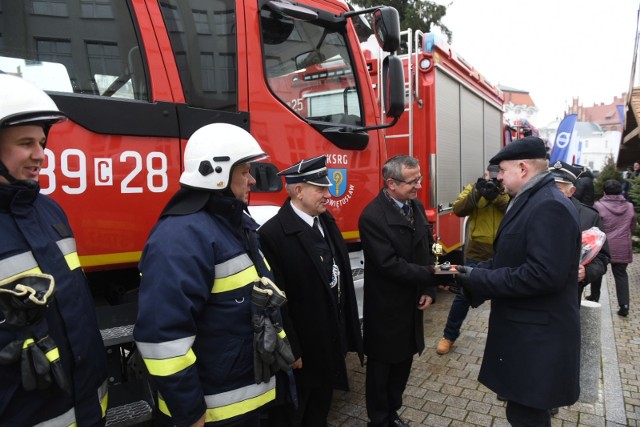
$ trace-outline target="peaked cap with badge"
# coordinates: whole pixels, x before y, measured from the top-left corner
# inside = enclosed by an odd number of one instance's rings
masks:
[[[551,172],[556,182],[575,184],[580,171],[577,171],[576,168],[562,161],[558,160],[549,168],[549,172]]]
[[[547,154],[546,147],[543,140],[537,137],[529,136],[513,141],[499,151],[489,162],[492,165],[496,165],[505,160],[516,160],[533,159],[546,158]]]
[[[277,174],[284,177],[287,184],[306,183],[318,186],[327,187],[332,185],[331,181],[329,180],[326,165],[326,156],[322,155],[314,158],[304,159],[288,168],[283,170]]]

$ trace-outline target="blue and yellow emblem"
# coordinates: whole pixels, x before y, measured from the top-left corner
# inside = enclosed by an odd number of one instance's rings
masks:
[[[332,196],[336,197],[340,197],[345,193],[347,186],[347,168],[329,168],[327,172],[332,185],[329,190]]]

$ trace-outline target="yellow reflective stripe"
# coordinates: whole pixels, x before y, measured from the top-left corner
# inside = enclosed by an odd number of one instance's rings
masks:
[[[269,383],[264,383],[257,385],[253,384],[239,389],[214,395],[205,396],[205,400],[208,408],[206,412],[205,422],[211,422],[229,419],[249,412],[259,408],[271,401],[275,399],[275,377],[272,377]],[[158,409],[167,416],[171,417],[171,414],[166,403],[160,395],[158,397]],[[231,399],[237,399],[230,403],[220,403]]]
[[[102,418],[105,418],[108,405],[108,380],[105,380],[102,385],[98,388],[98,396],[101,408]]]
[[[100,399],[101,413],[101,417],[104,418],[106,417],[106,413],[108,405],[108,393],[105,395],[101,401]]]
[[[224,420],[253,411],[263,406],[269,402],[274,400],[276,395],[275,384],[275,380],[272,376],[272,380],[267,384],[271,387],[264,392],[252,397],[241,400],[237,402],[217,407],[207,409],[206,413],[205,422],[212,422]],[[206,396],[207,406],[210,406],[208,396]]]
[[[266,258],[266,256],[265,258],[263,254],[263,261],[268,270],[271,271],[271,268]],[[261,254],[263,253],[261,252],[260,252]]]
[[[56,242],[59,248],[64,256],[67,263],[70,269],[70,271],[80,267],[80,261],[77,252],[76,242],[74,238],[71,237],[60,240]]]
[[[170,341],[166,341],[158,343],[152,343],[136,341],[136,345],[144,359],[167,359],[185,355],[192,346],[195,340],[195,335],[191,336],[185,337]]]
[[[286,338],[286,334],[284,330],[280,330],[282,331],[278,332],[278,336],[282,339],[285,339]]]
[[[171,416],[170,412],[166,403],[162,397],[158,396],[158,408],[161,412],[170,417],[172,417]]]
[[[259,279],[257,271],[254,265],[252,265],[247,268],[235,274],[230,275],[226,277],[215,278],[211,293],[221,293],[230,291],[241,288]]]
[[[151,359],[143,358],[144,361],[150,374],[156,376],[169,376],[181,371],[189,367],[195,363],[196,357],[191,348],[185,355],[164,359]]]
[[[58,360],[59,360],[60,357],[59,352],[57,347],[56,347],[45,353],[46,358],[52,363]]]
[[[34,339],[30,338],[27,338],[23,343],[23,349],[26,349],[28,346],[29,345],[34,343],[35,342]]]
[[[73,252],[73,253],[66,255],[65,254],[65,259],[68,265],[70,270],[73,270],[79,267],[80,267],[80,261],[77,252]]]

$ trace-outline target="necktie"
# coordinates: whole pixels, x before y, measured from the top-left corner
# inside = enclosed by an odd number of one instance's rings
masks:
[[[408,204],[403,204],[402,209],[405,215],[405,216],[409,216],[409,214],[410,208]]]
[[[324,232],[323,234],[321,227],[320,229],[319,219],[318,217],[314,217],[313,223],[313,227],[324,237]]]

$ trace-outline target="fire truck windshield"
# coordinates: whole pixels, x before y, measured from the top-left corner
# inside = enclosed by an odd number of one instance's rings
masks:
[[[315,122],[363,126],[360,95],[351,60],[344,25],[338,25],[318,19],[312,22],[291,19],[280,15],[264,7],[261,12],[261,25],[263,49],[263,58],[268,85],[277,98],[299,116],[311,122]]]

